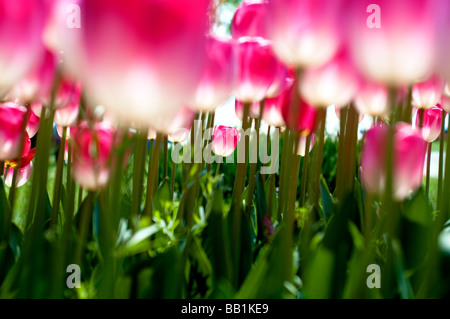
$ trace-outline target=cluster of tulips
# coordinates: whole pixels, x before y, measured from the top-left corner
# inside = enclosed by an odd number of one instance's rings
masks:
[[[169,238],[165,250],[182,241],[188,247],[179,262],[185,267],[193,266],[185,258],[203,258],[204,253],[195,238],[205,218],[215,227],[215,252],[211,253],[214,292],[221,291],[225,280],[240,297],[281,296],[300,290],[305,297],[378,296],[363,291],[365,267],[382,262],[390,275],[403,255],[397,244],[404,233],[402,218],[431,229],[426,238],[426,264],[413,264],[424,274],[412,284],[419,297],[450,293],[444,289],[433,290],[441,277],[433,272],[441,265],[441,251],[450,249],[444,228],[449,217],[450,163],[450,143],[445,151],[445,118],[450,109],[450,2],[446,0],[248,0],[239,5],[231,22],[229,38],[212,34],[218,1],[146,0],[121,1],[111,0],[0,0],[0,248],[0,296],[63,296],[65,281],[61,279],[68,264],[101,265],[95,296],[112,296],[122,268],[121,227],[129,228],[128,248],[139,239],[139,247],[131,251],[152,258],[165,251],[155,238],[161,228]],[[221,158],[233,156],[239,144],[245,151],[245,159],[236,163],[230,199],[222,199],[226,176],[220,174],[220,162],[215,166],[191,152],[189,164],[168,163],[168,148],[180,144],[194,145],[199,140],[204,147],[210,138],[212,152]],[[340,123],[337,152],[336,185],[332,196],[322,177],[326,140],[327,108],[334,107]],[[259,159],[249,162],[250,150],[266,147],[276,152],[279,140],[282,144],[280,171],[264,176]],[[235,111],[243,126],[238,128],[219,125],[214,111],[232,97],[236,98]],[[26,221],[19,231],[13,223],[18,189],[29,183],[31,189],[26,205]],[[431,144],[440,137],[437,199],[430,195]],[[354,277],[344,289],[340,279],[325,281],[348,273],[337,265],[344,250],[346,261],[352,256]],[[84,258],[88,250],[90,219],[94,235],[100,238],[98,260]],[[277,273],[281,284],[271,290],[247,287],[263,277],[273,278]],[[274,268],[260,266],[258,275],[250,272],[252,261],[271,258],[282,263]],[[373,118],[373,126],[358,140],[358,125],[365,115]],[[314,236],[320,221],[326,230],[321,248],[314,249],[322,239]],[[340,241],[348,235],[364,238],[360,246]],[[51,195],[47,190],[51,166],[56,166]],[[123,177],[131,166],[132,184],[124,186]],[[421,212],[403,213],[410,202]],[[49,282],[48,287],[35,278],[32,273],[38,273]],[[131,204],[123,209],[123,194],[129,194]],[[216,213],[228,222],[217,228]],[[22,249],[16,250],[18,232],[23,238]],[[403,298],[413,296],[408,289],[399,291]],[[216,237],[229,232],[229,243],[222,243],[223,237]],[[161,201],[169,183],[168,203]],[[177,228],[174,238],[167,233],[170,227]],[[246,129],[257,133],[254,139],[245,133]],[[314,271],[323,271],[324,284]],[[57,141],[56,163],[51,161]],[[263,134],[269,137],[266,144],[259,140]],[[188,275],[181,286],[190,287]],[[263,122],[268,126],[267,132],[260,132]],[[163,214],[175,216],[164,221]],[[389,291],[382,296],[397,296]],[[402,274],[400,282],[409,281]],[[250,250],[251,263],[246,262]]]

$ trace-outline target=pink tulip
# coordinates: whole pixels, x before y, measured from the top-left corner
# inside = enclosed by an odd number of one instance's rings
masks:
[[[178,142],[180,143],[186,140],[189,136],[190,131],[193,119],[195,115],[193,111],[186,107],[183,107],[178,113],[175,118],[172,125],[169,129],[168,140],[173,143]]]
[[[439,1],[431,0],[354,0],[347,1],[345,13],[341,18],[347,24],[348,44],[355,62],[359,68],[367,77],[378,82],[383,82],[391,86],[406,85],[414,82],[431,73],[435,60],[436,36],[436,19],[440,10]],[[376,25],[377,10],[379,14],[380,25]]]
[[[434,75],[429,78],[426,81],[414,84],[412,94],[412,105],[418,108],[424,109],[428,109],[440,102],[445,87],[445,83],[438,75]]]
[[[424,139],[426,142],[431,143],[439,137],[441,128],[442,115],[443,111],[440,107],[435,106],[429,109],[424,110],[422,126],[421,132]],[[420,127],[419,126],[420,119],[418,111],[416,113],[416,128]]]
[[[280,94],[279,96],[272,98],[268,98],[265,100],[262,119],[269,125],[280,128],[286,126],[282,113],[281,107],[284,99],[283,94]]]
[[[345,53],[340,53],[331,60],[331,61],[320,67],[306,70],[300,80],[299,87],[301,94],[308,103],[319,108],[325,108],[330,105],[334,104],[340,107],[347,105],[353,98],[358,88],[359,82],[355,71],[351,63]]]
[[[26,183],[30,178],[32,174],[33,170],[33,165],[31,161],[29,164],[23,167],[18,169],[15,186],[17,188],[22,186],[26,184]],[[5,169],[4,176],[5,174],[5,183],[8,187],[12,187],[13,182],[14,170],[13,168],[7,168],[9,169]]]
[[[275,78],[277,71],[277,60],[271,48],[270,42],[262,40],[256,40],[256,38],[241,38],[238,43],[237,48],[237,57],[238,61],[237,68],[237,76],[235,94],[236,98],[240,101],[248,103],[261,101],[266,95]]]
[[[62,25],[58,27],[67,34],[62,38],[67,69],[80,78],[93,105],[101,105],[113,111],[117,118],[128,124],[134,123],[143,128],[152,127],[162,133],[184,103],[190,100],[201,77],[206,59],[206,36],[208,25],[208,0],[198,0],[189,3],[188,10],[184,0],[134,0],[126,2],[116,0],[80,1],[81,15],[81,28],[70,29]],[[65,24],[65,20],[61,19],[61,24]]]
[[[445,88],[444,92],[444,96],[449,97],[450,97],[450,86],[449,82],[447,82]]]
[[[63,134],[63,129],[65,128],[61,127],[63,126],[57,125],[56,126],[57,133],[60,138],[62,138]],[[70,139],[70,127],[66,127],[66,139]]]
[[[114,143],[114,128],[108,123],[104,122],[94,123],[92,130],[87,122],[84,122],[71,129],[71,133],[73,145],[73,169],[72,174],[75,181],[85,188],[91,190],[96,190],[105,186],[109,179],[111,163],[111,159]]]
[[[236,65],[235,46],[234,42],[210,36],[207,40],[207,62],[200,81],[195,92],[194,100],[191,104],[194,109],[200,111],[213,111],[220,105],[226,101],[231,94],[234,86],[235,69]]]
[[[238,142],[240,136],[238,130],[234,128],[220,125],[215,127],[213,136],[212,141],[212,150],[217,156],[227,157],[233,153],[237,146]]]
[[[71,126],[75,125],[78,118],[79,113],[81,94],[81,86],[77,83],[73,88],[72,94],[71,98],[68,98],[69,102],[67,106],[57,109],[54,116],[54,122],[58,125],[65,127]]]
[[[267,1],[244,1],[236,10],[235,14],[231,23],[231,34],[233,38],[237,39],[243,37],[257,37],[268,38],[267,25],[266,23],[268,6]]]
[[[8,187],[12,186],[14,170],[18,170],[17,173],[17,177],[15,186],[20,187],[24,185],[28,181],[31,176],[33,169],[32,160],[35,156],[35,148],[31,149],[31,142],[29,136],[25,134],[25,141],[23,145],[23,149],[22,154],[20,160],[13,160],[5,162],[5,168],[4,172],[5,176],[5,183]]]
[[[0,0],[0,98],[4,94],[31,69],[40,57],[43,51],[41,36],[48,10],[48,5],[46,0],[24,0],[20,1]]]
[[[35,113],[31,110],[29,110],[28,113],[28,119],[26,127],[26,130],[30,138],[31,138],[36,135],[37,131],[38,131],[39,127],[40,118],[34,114]]]
[[[11,102],[0,104],[0,161],[12,160],[19,157],[21,151],[20,146],[20,142],[24,134],[23,130],[25,125],[27,109],[24,107]]]
[[[379,84],[375,82],[368,81],[364,81],[361,85],[354,98],[354,104],[358,111],[362,114],[366,114],[373,117],[388,115],[389,111],[388,91],[385,85]]]
[[[269,1],[268,8],[268,13],[266,21],[269,34],[269,38],[273,41],[274,50],[281,60],[290,66],[305,67],[316,67],[325,63],[334,56],[340,45],[340,28],[338,22],[340,18],[341,0],[285,0],[283,1]]]
[[[358,112],[358,122],[360,123],[364,120],[365,116],[365,114],[360,112]],[[335,106],[333,106],[334,108],[335,114],[338,119],[339,121],[340,119],[340,108],[339,108]]]
[[[297,151],[297,155],[304,157],[306,154],[306,148],[307,136],[301,136],[299,142],[298,148]],[[312,132],[311,136],[311,140],[310,145],[308,152],[311,152],[312,148],[313,149],[316,137]]]
[[[287,84],[287,78],[294,79],[295,75],[293,71],[288,69],[282,62],[277,59],[277,63],[276,70],[273,82],[272,83],[268,89],[266,93],[266,98],[273,98],[279,96],[282,92]]]
[[[417,189],[422,184],[424,163],[426,152],[427,144],[419,133],[408,124],[400,122],[395,126],[394,141],[394,165],[393,163],[394,197],[398,200],[403,200],[413,191]],[[386,141],[388,137],[388,127],[384,125],[372,127],[366,134],[365,141],[363,145],[361,159],[361,177],[363,185],[367,191],[381,196],[385,190],[386,174],[385,170],[386,166]]]
[[[283,93],[278,97],[279,101],[278,102],[281,108],[281,112],[287,127],[299,133],[307,135],[315,130],[317,126],[317,110],[306,102],[307,101],[301,100],[298,106],[297,114],[295,114],[292,105],[292,101],[294,93],[294,82],[289,86],[287,86]]]
[[[448,57],[450,56],[450,40],[449,36],[450,32],[450,5],[449,1],[443,0],[434,0],[439,3],[440,13],[436,18],[438,26],[437,29],[437,40],[439,45],[439,49],[437,51],[438,57],[435,70],[440,74],[448,81],[450,81],[450,61]]]

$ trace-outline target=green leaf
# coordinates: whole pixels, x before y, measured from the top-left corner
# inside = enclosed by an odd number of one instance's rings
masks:
[[[334,213],[334,200],[323,177],[321,177],[321,181],[320,188],[323,205],[323,211],[324,215],[322,216],[327,224],[328,221]]]
[[[156,234],[160,230],[159,225],[155,224],[138,231],[117,251],[118,256],[133,255],[138,254],[146,251],[151,248],[151,243],[149,239],[152,235]]]
[[[3,180],[4,179],[0,178],[0,242],[5,241],[5,243],[8,239],[10,228],[11,218],[11,214],[9,202],[7,198],[4,186]]]
[[[411,200],[407,204],[405,208],[402,212],[403,216],[410,221],[424,226],[428,226],[432,224],[432,209],[428,201],[426,196],[422,190],[423,189],[419,189]]]

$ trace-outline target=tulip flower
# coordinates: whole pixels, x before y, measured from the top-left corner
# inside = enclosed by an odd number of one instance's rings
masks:
[[[0,104],[0,161],[12,160],[18,158],[21,152],[20,148],[21,144],[20,142],[23,137],[23,130],[25,125],[27,109],[24,107],[11,102]]]
[[[227,157],[233,153],[237,146],[238,142],[240,136],[238,130],[234,128],[220,125],[215,127],[213,136],[212,141],[212,150],[217,156]]]
[[[299,89],[304,99],[310,104],[319,108],[325,108],[333,104],[339,107],[344,106],[350,102],[358,89],[359,82],[355,71],[348,58],[345,53],[340,53],[330,61],[321,67],[309,69],[305,72],[301,78],[299,85]]]
[[[283,97],[281,93],[279,96],[272,98],[268,98],[265,100],[262,119],[269,125],[280,128],[286,126],[282,113],[281,107],[283,102]]]
[[[450,97],[450,85],[448,82],[445,87],[444,94],[444,96],[449,97]]]
[[[394,195],[395,199],[402,200],[406,198],[411,192],[416,190],[422,184],[424,163],[426,152],[427,144],[420,134],[416,131],[408,124],[400,122],[395,126],[394,141],[394,161],[393,165]],[[363,185],[367,191],[377,195],[381,195],[385,192],[386,172],[386,148],[385,144],[389,134],[387,125],[373,126],[366,134],[365,140],[362,148],[361,163],[361,177]]]
[[[68,105],[62,108],[56,109],[54,117],[54,122],[58,125],[65,127],[75,125],[78,118],[79,112],[79,106],[81,95],[81,88],[78,84],[74,88],[73,94]]]
[[[274,50],[279,58],[288,65],[299,67],[317,67],[325,63],[333,57],[337,51],[341,41],[339,21],[341,8],[341,0],[286,0],[284,1],[269,1],[267,10],[268,12],[266,21],[269,37],[273,42]]]
[[[32,110],[28,111],[28,119],[26,127],[26,130],[30,138],[34,137],[36,134],[39,128],[39,126],[40,118],[37,116],[31,111]]]
[[[441,98],[441,102],[440,105],[444,111],[446,111],[448,114],[450,111],[450,97],[444,96]]]
[[[266,1],[258,2],[252,1],[245,1],[240,5],[238,6],[235,12],[233,19],[231,23],[231,34],[233,38],[237,39],[243,37],[261,37],[266,39],[268,38],[267,23],[266,25],[268,5]]]
[[[440,10],[438,15],[434,18],[437,20],[438,27],[437,28],[437,36],[439,47],[436,53],[437,53],[438,57],[435,70],[440,74],[448,81],[450,81],[450,61],[448,58],[450,55],[450,40],[449,36],[450,30],[450,3],[445,0],[435,0],[438,2]],[[450,92],[447,94],[450,95]]]
[[[434,75],[427,79],[426,81],[414,84],[412,94],[412,105],[418,108],[424,109],[428,109],[434,106],[440,102],[445,87],[445,83],[438,75]]]
[[[299,140],[299,143],[297,151],[297,155],[304,157],[306,154],[306,148],[307,136],[301,136]],[[312,132],[311,136],[311,140],[310,145],[308,152],[311,152],[312,148],[313,149],[316,137]]]
[[[312,132],[316,129],[317,125],[317,110],[307,103],[306,101],[302,100],[300,102],[296,107],[298,108],[297,113],[298,114],[294,114],[294,110],[292,106],[292,100],[294,92],[294,82],[292,81],[290,86],[288,85],[281,95],[277,99],[281,109],[281,113],[288,128],[302,134],[308,134]]]
[[[85,122],[83,122],[70,130],[73,144],[73,169],[72,174],[75,181],[83,187],[90,190],[96,190],[105,186],[109,179],[110,173],[111,157],[114,144],[114,129],[109,123],[103,122],[95,123],[92,128]]]
[[[364,120],[365,114],[360,112],[358,112],[358,122],[360,123]],[[340,109],[335,106],[333,106],[334,108],[335,113],[337,118],[340,120]]]
[[[149,128],[148,134],[147,136],[148,140],[155,140],[156,138],[157,133],[156,130],[150,129]]]
[[[273,98],[279,96],[282,92],[287,84],[288,84],[287,79],[287,78],[294,79],[295,74],[293,71],[288,69],[282,62],[277,59],[276,66],[276,71],[274,79],[272,83],[268,89],[266,93],[266,98]]]
[[[0,7],[0,96],[2,96],[31,69],[35,66],[43,51],[43,47],[41,39],[41,35],[44,25],[48,9],[48,5],[46,0],[24,0],[20,1],[0,0]]]
[[[362,114],[366,114],[373,117],[388,115],[389,111],[388,91],[385,85],[384,85],[369,81],[364,81],[361,85],[354,98],[354,104],[357,110]]]
[[[65,128],[59,125],[56,125],[56,130],[59,137],[62,138],[63,134],[63,129]],[[70,127],[66,127],[66,139],[70,139]]]
[[[220,105],[226,101],[231,94],[234,86],[235,68],[235,50],[234,43],[230,41],[211,36],[207,40],[207,56],[205,69],[195,92],[194,101],[190,104],[195,110],[202,111],[213,111]]]
[[[441,10],[440,1],[418,0],[398,0],[394,1],[386,0],[355,0],[347,2],[345,11],[341,19],[347,23],[348,43],[353,59],[364,75],[373,80],[392,86],[397,86],[411,84],[431,73],[435,62],[435,51],[437,46],[436,37],[436,18]]]
[[[274,81],[277,71],[277,60],[273,52],[269,41],[252,38],[241,38],[238,43],[237,48],[237,76],[235,94],[236,98],[244,103],[259,102],[265,97],[270,87]]]
[[[24,185],[28,181],[31,176],[33,170],[33,166],[31,162],[35,155],[35,148],[31,149],[31,142],[29,137],[26,133],[24,142],[22,146],[23,148],[22,154],[19,159],[10,160],[5,162],[5,172],[4,170],[5,178],[5,183],[8,187],[12,187],[13,180],[14,170],[17,170],[16,187],[20,187]]]
[[[425,141],[431,143],[439,137],[441,129],[442,114],[443,112],[440,107],[435,106],[429,109],[424,110],[422,126],[421,133]],[[415,127],[418,128],[420,119],[419,118],[419,110],[416,113],[416,123]]]
[[[117,118],[129,125],[133,123],[145,129],[151,127],[161,132],[165,132],[168,126],[183,104],[191,99],[201,77],[206,59],[206,36],[208,25],[208,0],[198,0],[190,3],[188,11],[184,0],[135,0],[131,2],[99,0],[100,1],[83,1],[79,3],[82,15],[81,27],[70,29],[65,26],[66,19],[60,18],[58,29],[66,35],[61,38],[65,56],[65,64],[67,71],[81,79],[92,105],[102,105],[113,112]]]
[[[193,119],[195,115],[193,111],[186,107],[183,107],[178,113],[175,118],[173,122],[173,126],[169,128],[168,140],[173,143],[180,143],[185,141],[189,136],[190,131]],[[156,138],[156,133],[155,136],[153,139]]]

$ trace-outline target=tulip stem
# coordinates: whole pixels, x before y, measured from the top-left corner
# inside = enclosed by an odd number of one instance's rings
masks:
[[[445,126],[446,112],[442,110],[441,129],[440,136],[439,157],[439,165],[438,178],[437,195],[437,199],[436,201],[438,210],[440,209],[441,205],[440,198],[441,200],[442,190],[443,166],[444,163],[443,158],[444,151],[445,131]]]
[[[208,122],[208,129],[213,129],[214,127],[215,116],[215,112],[211,112],[213,113],[209,113]],[[207,166],[207,172],[211,171],[211,163],[207,163],[206,168]],[[207,141],[205,138],[204,149],[206,146]],[[212,134],[208,136],[212,136],[213,132],[210,133]]]
[[[154,149],[152,153],[152,158],[150,162],[150,167],[148,174],[147,188],[146,203],[144,210],[144,216],[150,217],[150,222],[152,219],[152,204],[154,193],[157,187],[158,182],[159,168],[159,159],[161,144],[163,139],[161,134],[157,132]]]
[[[340,125],[338,145],[337,171],[336,182],[336,192],[337,198],[342,199],[343,187],[344,182],[345,184],[344,177],[345,155],[345,150],[344,145],[345,147],[347,121],[348,107],[340,108]]]
[[[136,226],[136,219],[139,215],[141,211],[141,206],[143,187],[143,183],[145,171],[145,165],[147,152],[147,134],[145,134],[141,131],[138,131],[137,138],[135,148],[134,160],[133,181],[133,188],[131,208],[131,213],[132,227]]]
[[[222,157],[220,157],[216,167],[215,177],[216,181],[220,173],[220,167],[222,159]]]
[[[64,159],[65,147],[67,135],[67,127],[63,127],[62,137],[60,142],[57,161],[57,167],[55,180],[52,206],[51,217],[51,229],[55,230],[54,229],[57,223],[59,209],[61,190],[63,175],[64,163]]]
[[[426,181],[426,186],[425,191],[427,196],[429,196],[429,192],[430,176],[430,169],[431,159],[432,143],[428,143],[427,152],[427,158]]]
[[[315,168],[314,185],[313,183],[314,189],[314,204],[317,210],[319,208],[320,188],[320,178],[322,170],[323,157],[325,138],[325,133],[326,115],[327,109],[318,109],[318,117],[320,121],[320,125],[319,129],[317,150],[315,162]]]
[[[311,145],[312,133],[307,136],[305,148],[305,155],[303,159],[303,163],[301,180],[300,197],[299,203],[300,207],[304,207],[305,205],[306,194],[306,190],[308,174],[309,151]]]
[[[17,178],[18,174],[19,168],[17,168],[13,170],[13,176],[10,190],[9,194],[9,198],[11,215],[11,217],[14,209],[15,198]]]
[[[171,181],[171,189],[172,199],[174,195],[174,186],[176,170],[176,164],[178,161],[178,151],[176,154],[176,159],[172,164]],[[173,152],[175,148],[176,149],[178,142],[175,142],[172,150]]]
[[[168,152],[168,136],[166,135],[164,135],[163,142],[163,162],[163,179],[165,179],[167,175],[167,166],[168,160],[167,162]]]
[[[77,243],[75,250],[74,258],[74,263],[81,266],[82,264],[82,257],[85,245],[87,239],[92,212],[94,204],[94,192],[89,191],[85,201],[82,206],[80,218],[80,225]]]

